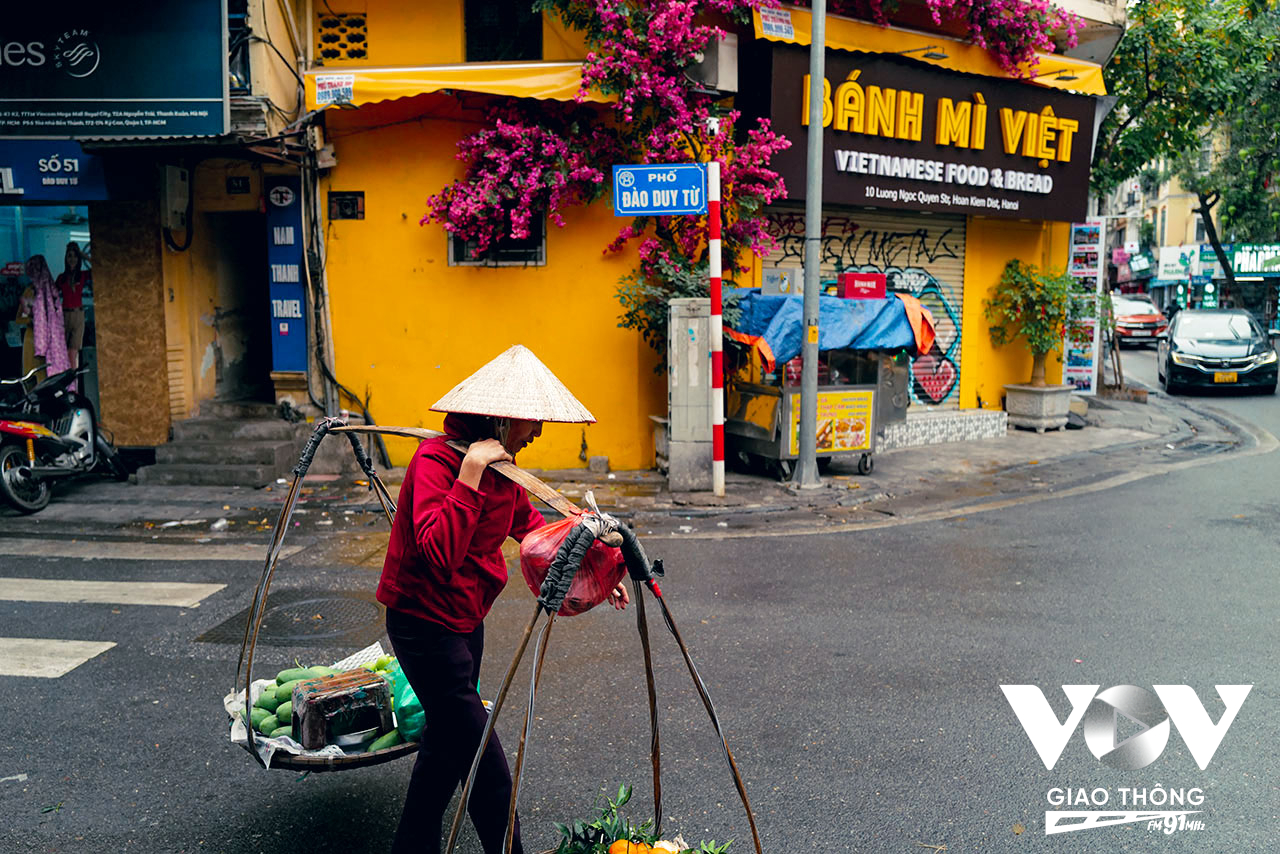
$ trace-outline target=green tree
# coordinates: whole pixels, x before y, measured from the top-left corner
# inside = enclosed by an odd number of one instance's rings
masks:
[[[1252,75],[1241,81],[1229,107],[1202,127],[1199,149],[1185,153],[1176,163],[1176,173],[1182,186],[1197,197],[1197,211],[1231,288],[1235,285],[1234,271],[1223,246],[1223,241],[1250,243],[1274,241],[1280,232],[1280,197],[1275,184],[1280,168],[1280,12],[1274,9],[1260,11],[1251,19],[1256,51],[1268,61],[1253,69]],[[1218,207],[1221,234],[1212,215]]]
[[[1206,131],[1218,124],[1223,116],[1234,115],[1262,78],[1273,72],[1276,17],[1275,0],[1136,0],[1129,7],[1129,26],[1104,74],[1108,89],[1118,101],[1100,126],[1091,179],[1097,192],[1106,192],[1158,159],[1173,160],[1199,148]]]

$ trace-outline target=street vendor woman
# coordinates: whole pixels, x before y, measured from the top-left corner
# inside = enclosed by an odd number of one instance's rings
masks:
[[[594,417],[529,350],[518,344],[492,360],[430,407],[445,414],[444,436],[421,443],[406,471],[376,599],[387,607],[386,629],[399,663],[423,707],[426,721],[392,852],[439,852],[444,814],[453,794],[468,773],[488,715],[477,692],[484,637],[483,619],[508,581],[507,568],[501,548],[508,536],[520,540],[545,523],[521,487],[489,468],[490,463],[509,460],[541,434],[543,422],[594,423]],[[484,752],[468,808],[485,853],[498,854],[503,846],[513,779],[496,732]],[[620,584],[609,598],[615,608],[622,609],[630,600]],[[522,853],[517,816],[513,851]],[[448,440],[469,444],[465,454],[449,446]]]

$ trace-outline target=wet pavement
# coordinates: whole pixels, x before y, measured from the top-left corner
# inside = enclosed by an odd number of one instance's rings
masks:
[[[645,532],[649,555],[665,560],[664,595],[713,698],[754,808],[765,851],[959,851],[1061,848],[1093,852],[1271,850],[1275,823],[1275,741],[1277,559],[1274,438],[1245,420],[1280,433],[1276,398],[1203,395],[1172,400],[1153,393],[1150,404],[1093,405],[1087,429],[882,454],[871,478],[837,470],[822,489],[800,493],[747,474],[731,476],[729,505],[668,493],[654,474],[543,474],[569,492],[590,488]],[[12,747],[0,772],[0,851],[139,851],[312,854],[319,838],[327,850],[388,850],[412,765],[407,760],[333,775],[262,770],[228,740],[220,698],[234,685],[246,609],[254,600],[269,531],[285,491],[160,488],[86,481],[34,518],[0,517],[0,561],[44,591],[57,581],[67,590],[59,601],[20,598],[4,604],[8,637],[91,642],[111,646],[58,678],[0,677],[0,703]],[[628,815],[639,821],[652,814],[647,696],[635,614],[601,608],[558,622],[541,685],[520,804],[528,851],[554,849],[555,823],[591,817],[592,798],[625,782],[637,787]],[[266,676],[293,663],[335,662],[383,634],[373,594],[387,529],[365,487],[349,478],[312,479],[289,543],[303,546],[276,573],[252,672]],[[1045,767],[1001,692],[1001,684],[1040,685],[1060,720],[1071,710],[1058,685],[1190,685],[1214,722],[1223,715],[1216,684],[1255,685],[1207,768],[1198,767],[1179,737],[1147,768],[1123,772],[1100,761],[1080,733],[1072,733],[1056,767]],[[751,851],[746,818],[680,651],[655,612],[648,612],[662,731],[664,834],[736,840],[731,852]],[[1067,786],[1201,789],[1203,830],[1170,836],[1130,823],[1043,842],[1050,792]],[[516,571],[487,618],[481,691],[493,697],[531,614],[530,594]],[[86,583],[149,591],[178,582],[217,588],[194,608],[84,600]],[[533,655],[526,654],[498,728],[513,759]],[[481,851],[468,826],[458,852]],[[253,558],[219,550],[256,549]]]
[[[1147,402],[1091,399],[1085,427],[1040,433],[1012,428],[1001,438],[893,450],[876,455],[873,473],[859,476],[855,459],[833,462],[817,488],[801,490],[761,474],[731,470],[726,476],[726,495],[672,492],[659,471],[594,473],[585,469],[532,472],[582,507],[589,492],[601,508],[619,517],[647,536],[712,538],[814,532],[913,519],[1023,497],[1038,498],[1149,472],[1181,461],[1255,446],[1264,432],[1214,409],[1212,401],[1174,400],[1153,393]],[[0,533],[5,535],[119,539],[132,538],[184,543],[267,542],[289,487],[283,480],[265,488],[154,486],[86,480],[64,486],[47,509],[29,518],[0,510]],[[288,537],[298,545],[322,545],[326,558],[357,565],[380,565],[388,526],[364,476],[308,475]],[[405,471],[395,468],[379,473],[394,496]]]

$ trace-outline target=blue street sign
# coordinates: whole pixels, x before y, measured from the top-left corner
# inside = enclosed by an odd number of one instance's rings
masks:
[[[650,165],[613,166],[613,195],[615,216],[623,216],[705,214],[707,210],[706,171],[704,164],[650,164]]]

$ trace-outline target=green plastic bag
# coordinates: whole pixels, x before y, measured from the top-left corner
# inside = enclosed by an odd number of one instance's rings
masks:
[[[394,708],[398,730],[405,741],[417,741],[423,732],[425,721],[425,713],[408,680],[397,662],[391,665],[387,674],[394,698]]]

